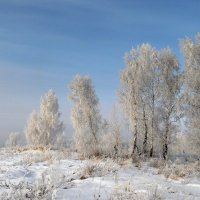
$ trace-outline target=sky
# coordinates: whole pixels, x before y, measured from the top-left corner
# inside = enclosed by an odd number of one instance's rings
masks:
[[[54,90],[59,100],[62,119],[66,126],[66,133],[71,135],[70,114],[71,105],[67,97],[69,93],[69,84],[75,74],[88,75],[92,78],[101,106],[102,114],[106,117],[111,110],[112,105],[117,101],[117,90],[119,87],[119,76],[120,72],[125,66],[123,58],[125,52],[129,52],[133,48],[140,44],[147,42],[159,49],[167,47],[172,48],[182,64],[182,56],[180,52],[180,40],[186,37],[194,37],[200,30],[200,0],[150,0],[51,0],[0,0],[0,115],[0,145],[10,132],[18,132],[23,133],[30,113],[34,110],[38,110],[41,96],[45,94],[51,87]]]

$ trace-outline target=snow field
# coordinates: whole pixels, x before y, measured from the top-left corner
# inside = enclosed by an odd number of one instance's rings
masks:
[[[180,199],[196,200],[200,199],[200,178],[198,175],[187,177],[180,177],[175,180],[169,177],[167,179],[163,173],[159,174],[159,169],[151,167],[149,162],[143,163],[138,167],[129,160],[125,160],[121,165],[110,159],[100,159],[80,160],[77,155],[69,156],[68,153],[50,150],[40,151],[42,150],[28,150],[20,152],[12,150],[8,150],[2,149],[0,152],[0,199],[4,200],[11,199],[40,199],[71,200],[76,199],[99,200],[142,199],[140,200],[159,199],[175,200]]]

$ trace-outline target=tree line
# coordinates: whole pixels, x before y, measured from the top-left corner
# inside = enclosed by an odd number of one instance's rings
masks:
[[[121,137],[122,130],[116,113],[120,109],[127,124],[132,137],[131,141],[129,145],[130,155],[133,159],[139,156],[152,157],[161,154],[163,159],[167,159],[169,152],[169,145],[173,145],[177,139],[176,134],[183,129],[181,124],[185,123],[186,129],[186,133],[182,133],[188,141],[186,145],[194,148],[195,153],[199,153],[200,149],[200,34],[197,34],[195,40],[188,38],[181,40],[181,49],[184,59],[184,66],[181,66],[179,60],[169,47],[159,50],[147,43],[139,45],[126,54],[124,58],[125,62],[125,67],[120,73],[120,87],[118,91],[119,106],[114,108],[111,119],[105,120],[101,115],[99,103],[91,78],[87,76],[76,75],[71,82],[69,87],[70,91],[69,98],[73,105],[71,113],[71,119],[74,130],[74,148],[80,153],[86,156],[91,156],[106,155],[115,157],[122,153],[124,146]],[[59,110],[58,99],[53,91],[49,90],[47,94],[41,98],[40,111],[31,113],[25,132],[28,143],[32,145],[43,145],[45,146],[59,144],[64,141],[64,126],[60,119],[61,114]],[[11,140],[14,137],[12,133]]]

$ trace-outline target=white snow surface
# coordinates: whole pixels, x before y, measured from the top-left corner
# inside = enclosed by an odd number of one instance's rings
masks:
[[[10,193],[10,188],[5,186],[10,184],[17,185],[22,182],[32,185],[36,185],[40,183],[42,179],[45,179],[44,183],[52,186],[50,198],[47,199],[66,200],[72,200],[79,199],[90,200],[129,199],[152,199],[152,193],[157,196],[153,199],[182,200],[186,199],[189,200],[200,200],[200,178],[196,177],[185,179],[174,180],[165,178],[164,176],[157,173],[157,169],[149,167],[144,164],[140,169],[136,167],[130,162],[125,165],[121,166],[109,159],[101,160],[96,159],[86,160],[79,160],[73,156],[68,156],[64,157],[60,160],[43,160],[36,157],[46,153],[41,151],[31,150],[20,152],[15,152],[10,150],[2,149],[0,151],[0,199],[4,200],[5,198],[4,192]],[[87,173],[88,169],[93,166],[95,168],[91,173]],[[129,198],[129,194],[133,193],[137,196],[134,198]],[[18,199],[32,199],[29,197],[23,196]],[[12,199],[12,194],[8,196],[7,199]],[[128,195],[123,195],[123,193],[128,193]],[[56,152],[54,156],[60,153]]]

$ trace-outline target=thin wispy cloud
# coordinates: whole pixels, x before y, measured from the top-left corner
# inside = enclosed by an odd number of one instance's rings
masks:
[[[2,132],[6,134],[20,126],[22,132],[26,122],[26,118],[33,108],[37,106],[41,95],[45,93],[47,89],[53,88],[58,95],[63,107],[63,112],[67,113],[70,106],[67,101],[67,85],[75,74],[89,75],[94,81],[95,86],[101,102],[102,108],[106,108],[110,107],[116,99],[116,93],[119,83],[118,79],[119,73],[124,66],[123,59],[123,55],[133,47],[143,42],[148,42],[160,49],[167,46],[171,47],[178,56],[180,55],[179,46],[179,39],[187,36],[194,36],[199,30],[199,21],[200,15],[199,11],[200,1],[194,1],[190,4],[186,1],[131,1],[122,1],[118,0],[114,1],[80,0],[36,0],[32,1],[22,0],[12,0],[14,1],[0,0],[0,89],[4,98],[1,98],[1,111],[0,130],[3,126]],[[12,112],[20,114],[18,124],[15,122],[16,118],[11,116]],[[9,107],[9,103],[14,104],[12,108]],[[11,120],[7,120],[9,115]],[[66,124],[69,119],[65,119]]]

